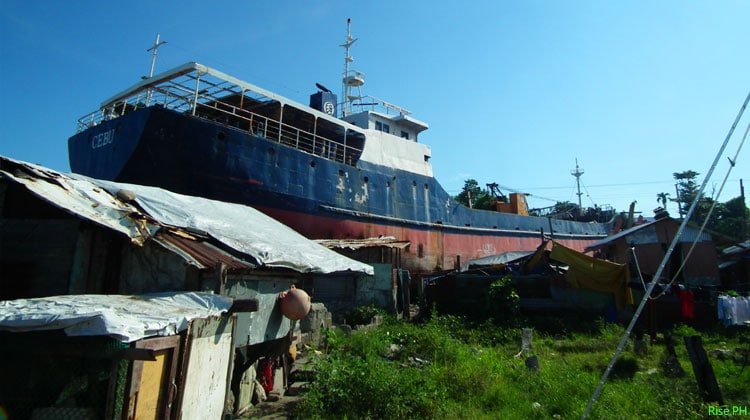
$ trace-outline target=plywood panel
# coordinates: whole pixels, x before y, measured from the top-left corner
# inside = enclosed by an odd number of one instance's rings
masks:
[[[180,410],[180,419],[218,419],[222,417],[227,390],[230,369],[233,358],[233,333],[235,317],[218,317],[216,318],[198,319],[192,320],[188,332],[187,355]]]
[[[155,419],[160,419],[159,410],[160,396],[164,382],[164,378],[166,373],[169,350],[161,350],[155,353],[156,361],[144,361],[142,369],[140,387],[135,412],[135,417],[138,420]]]
[[[174,395],[174,384],[176,380],[177,362],[181,341],[180,336],[169,336],[167,337],[158,337],[140,340],[133,344],[133,349],[145,349],[152,350],[155,360],[134,360],[131,365],[128,392],[125,404],[126,410],[122,418],[133,419],[170,419],[172,412],[172,403]]]

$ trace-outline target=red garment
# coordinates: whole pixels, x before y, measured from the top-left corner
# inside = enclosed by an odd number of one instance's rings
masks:
[[[694,295],[692,291],[688,290],[684,290],[679,293],[679,297],[681,305],[681,317],[689,319],[693,319],[694,313]]]
[[[273,390],[274,382],[274,376],[273,369],[274,365],[272,359],[266,358],[259,361],[258,371],[260,382],[266,392],[269,392]]]

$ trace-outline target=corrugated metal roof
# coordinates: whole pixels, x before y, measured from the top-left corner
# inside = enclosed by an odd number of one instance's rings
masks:
[[[721,253],[725,256],[729,256],[729,255],[746,253],[750,252],[750,241],[744,241],[746,242],[736,244],[736,245],[725,248]]]
[[[201,268],[214,268],[223,263],[229,269],[249,269],[256,268],[258,264],[255,264],[241,260],[226,252],[204,241],[196,239],[190,239],[171,232],[161,231],[155,236],[154,240],[166,248],[181,255],[192,264]]]
[[[585,248],[585,251],[593,250],[610,244],[618,239],[636,234],[645,229],[652,228],[657,224],[671,222],[678,224],[682,223],[680,221],[670,218],[664,218],[636,226],[613,235],[591,244]],[[699,236],[699,229],[690,226],[686,226],[681,235],[680,242],[695,242],[697,238],[699,242],[712,241],[711,235],[705,232],[701,232]]]
[[[653,222],[645,223],[626,230],[622,231],[618,233],[607,237],[599,241],[593,243],[586,247],[585,251],[596,249],[609,244],[621,238],[632,234],[642,229],[652,226],[656,221]]]
[[[375,247],[380,247],[404,249],[410,245],[410,241],[397,240],[393,237],[376,237],[378,238],[356,239],[325,239],[315,240],[315,242],[330,249],[350,249],[354,250],[362,248]]]

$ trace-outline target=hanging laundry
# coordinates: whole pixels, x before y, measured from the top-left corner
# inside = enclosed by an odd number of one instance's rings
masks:
[[[719,296],[717,304],[718,318],[723,321],[724,326],[739,325],[744,325],[746,321],[750,321],[750,298],[745,297]]]
[[[679,296],[681,307],[681,317],[688,319],[693,319],[694,313],[694,295],[692,291],[688,290],[682,290],[679,292]]]

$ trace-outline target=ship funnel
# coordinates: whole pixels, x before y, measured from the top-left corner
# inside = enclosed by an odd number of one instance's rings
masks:
[[[311,95],[310,96],[310,107],[332,116],[337,116],[337,96],[329,90],[325,89],[322,85],[318,85],[319,91]]]

